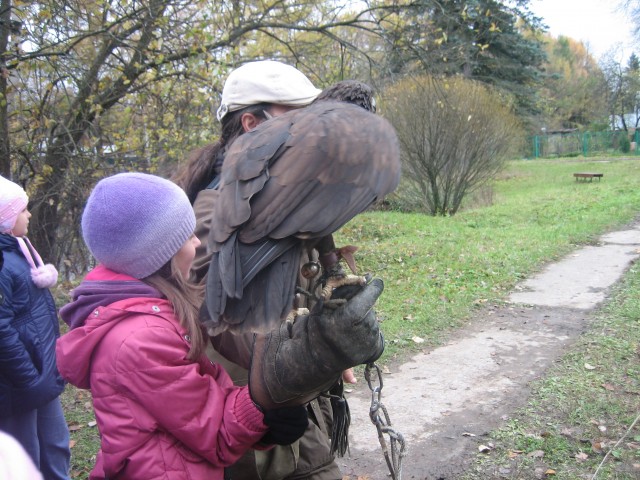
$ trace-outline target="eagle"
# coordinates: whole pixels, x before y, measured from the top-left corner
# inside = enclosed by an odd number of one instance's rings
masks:
[[[208,248],[212,256],[206,280],[205,300],[200,318],[211,336],[226,330],[234,332],[270,332],[288,317],[293,307],[302,251],[320,247],[323,254],[323,245],[333,246],[332,234],[354,217],[394,190],[400,180],[400,152],[396,132],[387,120],[351,102],[324,100],[270,119],[236,139],[226,153],[212,207]]]

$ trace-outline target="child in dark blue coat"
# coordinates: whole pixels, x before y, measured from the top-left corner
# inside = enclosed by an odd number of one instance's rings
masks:
[[[0,430],[6,432],[18,440],[47,480],[68,479],[70,458],[69,433],[59,398],[64,388],[64,382],[56,367],[55,342],[59,335],[59,325],[55,304],[49,289],[57,282],[57,272],[52,265],[44,263],[27,238],[30,214],[27,208],[28,196],[20,186],[0,176],[0,248],[4,262],[0,275]]]

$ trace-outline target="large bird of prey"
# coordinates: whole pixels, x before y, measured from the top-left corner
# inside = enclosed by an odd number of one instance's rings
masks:
[[[237,332],[269,332],[284,320],[292,310],[302,251],[315,247],[354,217],[397,188],[400,176],[400,161],[398,141],[394,129],[385,119],[351,103],[322,101],[268,120],[235,140],[226,153],[216,197],[212,206],[211,227],[208,246],[212,255],[206,283],[206,306],[201,313],[201,319],[211,335],[226,330]]]

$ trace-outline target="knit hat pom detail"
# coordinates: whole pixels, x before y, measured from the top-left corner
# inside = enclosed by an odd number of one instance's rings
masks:
[[[39,288],[49,288],[54,286],[57,282],[58,276],[58,272],[56,268],[51,264],[46,264],[39,267],[33,268],[31,270],[31,277],[35,285]]]

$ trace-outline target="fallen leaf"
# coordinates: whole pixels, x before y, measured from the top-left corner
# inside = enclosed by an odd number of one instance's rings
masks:
[[[95,421],[91,421],[86,424],[90,427],[92,427],[96,426],[97,422]]]
[[[519,455],[523,453],[523,452],[518,450],[508,451],[508,457],[511,458],[515,458],[519,456]]]
[[[588,370],[592,370],[596,369],[596,367],[591,365],[587,363],[585,363],[584,366],[584,368]]]
[[[543,458],[544,456],[544,451],[540,450],[536,450],[531,452],[526,456],[533,458]]]
[[[491,450],[492,449],[488,446],[484,445],[479,445],[478,448],[479,452],[482,453],[489,453]]]
[[[467,432],[463,432],[462,435],[462,436],[469,437],[475,437],[476,435],[472,433]]]
[[[634,450],[640,450],[640,443],[636,442],[628,442],[630,443],[626,443],[626,446],[631,449]]]
[[[569,428],[565,428],[561,431],[561,435],[562,435],[569,438],[573,438],[574,436],[574,432]]]
[[[605,383],[601,385],[603,388],[609,391],[615,391],[615,387],[613,385]]]
[[[69,447],[70,449],[74,447],[76,444],[76,440],[70,440],[69,443]]]
[[[602,425],[599,425],[598,428],[601,432],[605,432],[607,429],[607,427]]]
[[[411,338],[414,343],[424,343],[425,340],[422,338],[417,336],[415,336]]]
[[[69,431],[77,431],[83,428],[83,426],[79,424],[75,423],[74,424],[70,424],[68,427]]]
[[[556,471],[552,469],[548,469],[545,471],[545,475],[550,476],[552,476],[556,474]]]
[[[576,454],[575,457],[577,461],[582,462],[588,459],[588,455],[587,454],[583,452],[580,452]]]

